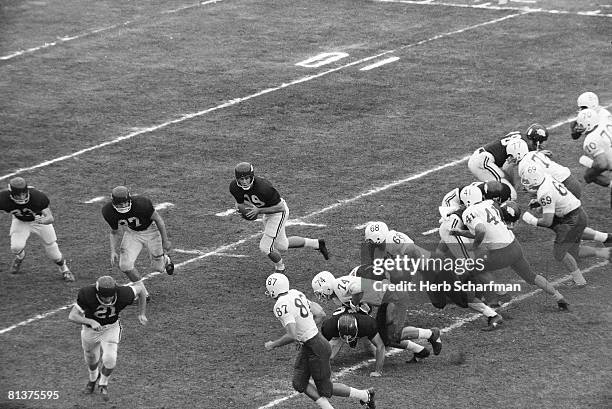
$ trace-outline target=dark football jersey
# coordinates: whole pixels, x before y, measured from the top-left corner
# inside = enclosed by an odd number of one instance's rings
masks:
[[[260,208],[273,206],[277,204],[281,201],[281,197],[278,191],[274,188],[270,182],[263,178],[259,177],[255,177],[253,184],[249,190],[245,190],[238,186],[236,180],[233,180],[230,184],[230,192],[239,204],[246,202]]]
[[[77,298],[77,304],[84,312],[86,318],[92,319],[103,325],[107,325],[116,322],[119,318],[119,313],[127,306],[133,303],[135,296],[134,290],[129,286],[118,286],[117,298],[114,304],[110,306],[102,305],[98,300],[96,293],[96,288],[95,283],[80,289]]]
[[[358,338],[367,337],[371,340],[378,334],[377,322],[374,318],[368,315],[360,313],[355,313],[354,316],[356,317],[358,330],[357,334]],[[333,315],[322,323],[321,330],[322,335],[328,340],[329,340],[335,337],[339,337],[338,325],[338,321],[341,315]]]
[[[33,188],[29,188],[30,200],[25,204],[18,204],[13,201],[10,196],[10,192],[6,190],[0,192],[0,209],[11,214],[20,220],[28,222],[29,221],[34,221],[34,215],[41,215],[43,209],[49,208],[49,198],[44,193]]]
[[[489,143],[484,146],[484,150],[492,154],[496,165],[501,168],[505,163],[508,156],[506,148],[512,141],[518,139],[523,139],[530,147],[531,142],[518,132],[511,132],[503,138]]]
[[[125,213],[120,213],[112,206],[112,202],[109,202],[104,205],[102,209],[102,215],[111,228],[114,230],[118,229],[118,225],[127,225],[131,230],[138,231],[146,230],[151,225],[152,221],[151,217],[155,210],[153,204],[150,199],[142,196],[132,196],[131,201],[131,209]]]

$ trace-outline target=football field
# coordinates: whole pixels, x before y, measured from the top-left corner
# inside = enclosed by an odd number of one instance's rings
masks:
[[[546,147],[582,181],[581,142],[569,138],[569,123],[576,114],[576,97],[585,91],[597,92],[601,105],[611,106],[612,1],[606,0],[452,1],[311,1],[217,0],[129,1],[21,0],[0,3],[0,184],[18,174],[50,197],[60,247],[78,280],[65,284],[36,236],[29,239],[21,274],[10,275],[9,214],[0,214],[0,408],[313,408],[317,405],[291,388],[294,346],[265,351],[264,342],[278,338],[284,331],[272,312],[274,301],[265,296],[265,279],[274,268],[258,249],[262,223],[245,221],[231,211],[234,201],[228,190],[237,162],[248,161],[279,190],[291,210],[286,234],[325,239],[331,254],[328,262],[315,250],[293,249],[283,254],[291,286],[314,298],[309,282],[322,269],[343,276],[359,263],[364,223],[380,219],[428,249],[436,245],[440,202],[448,190],[474,181],[466,165],[470,154],[485,143],[538,121],[551,131]],[[406,325],[443,328],[443,353],[409,365],[410,352],[392,350],[381,378],[368,377],[374,365],[365,349],[344,347],[332,364],[336,380],[360,388],[376,387],[378,408],[612,408],[612,316],[610,263],[598,258],[579,260],[589,284],[581,290],[567,285],[566,269],[552,258],[552,231],[519,223],[514,230],[535,270],[556,283],[571,305],[569,314],[557,311],[555,301],[507,270],[494,273],[497,281],[520,284],[522,289],[503,310],[508,318],[500,331],[480,332],[486,320],[454,305],[437,311],[422,293],[415,293]],[[100,212],[113,187],[123,185],[152,199],[168,228],[176,274],[149,274],[145,283],[153,298],[147,309],[148,326],[139,325],[135,306],[122,311],[122,333],[117,366],[109,382],[110,402],[82,393],[88,377],[81,347],[79,326],[66,320],[79,289],[108,273],[124,284],[128,279],[110,264],[109,229]],[[593,228],[612,233],[609,189],[585,184],[582,202]],[[332,397],[334,408],[360,407],[358,401]],[[56,398],[42,400],[22,391],[53,391]],[[136,263],[142,274],[151,273],[145,251]],[[519,188],[519,202],[524,210],[530,200]],[[336,306],[323,302],[329,314]]]

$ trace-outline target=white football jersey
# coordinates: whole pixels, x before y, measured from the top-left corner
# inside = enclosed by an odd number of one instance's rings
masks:
[[[334,289],[334,292],[338,299],[342,304],[348,303],[352,298],[353,295],[358,294],[363,292],[361,284],[362,282],[362,278],[350,275],[346,275],[348,276],[343,276],[336,279],[336,285]]]
[[[385,241],[385,248],[387,255],[393,257],[399,255],[404,255],[409,245],[414,244],[413,240],[405,234],[401,232],[393,230],[390,230],[387,235]]]
[[[446,245],[455,258],[459,259],[474,258],[473,252],[471,251],[473,239],[460,236],[450,235],[450,229],[465,229],[466,227],[460,217],[456,214],[452,214],[440,224],[439,233],[441,239]]]
[[[598,126],[588,134],[586,136],[583,145],[584,152],[592,158],[603,154],[607,158],[608,166],[609,168],[612,164],[612,121],[608,120],[604,121],[600,121]]]
[[[557,217],[562,217],[581,206],[581,201],[574,196],[562,183],[548,176],[546,176],[543,183],[539,187],[537,191],[537,200],[541,203],[543,213],[554,213]]]
[[[484,238],[482,243],[486,248],[490,250],[502,248],[512,243],[515,238],[513,232],[509,230],[503,220],[499,211],[495,206],[493,200],[487,200],[470,206],[463,212],[462,220],[471,233],[475,233],[475,227],[480,224],[484,224],[486,229]]]
[[[597,112],[600,119],[600,123],[604,122],[612,122],[612,113],[607,109],[601,106],[599,106],[595,108]]]
[[[530,152],[520,161],[518,171],[520,176],[529,166],[539,166],[546,174],[551,176],[561,182],[565,181],[571,174],[570,169],[557,163],[541,152],[537,151]]]
[[[284,327],[291,323],[295,323],[296,329],[297,341],[304,342],[315,336],[319,332],[310,308],[310,302],[302,292],[294,289],[290,289],[287,294],[282,295],[278,297],[273,309],[273,312]]]

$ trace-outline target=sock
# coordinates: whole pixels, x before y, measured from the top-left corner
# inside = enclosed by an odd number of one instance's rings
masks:
[[[597,231],[594,234],[594,240],[602,243],[606,241],[608,237],[608,235],[609,234]]]
[[[98,384],[101,386],[108,385],[109,376],[107,376],[103,374],[101,374],[100,379]]]
[[[405,347],[405,348],[410,351],[414,353],[416,353],[421,352],[424,348],[424,347],[420,345],[408,340],[405,340],[400,343],[407,345]]]
[[[479,312],[483,314],[484,316],[488,318],[497,315],[497,313],[490,307],[483,303],[468,303],[468,306],[474,310]]]
[[[304,238],[305,243],[304,246],[307,247],[317,249],[319,248],[319,243],[318,239],[316,239]]]
[[[432,335],[432,331],[429,329],[423,329],[419,328],[418,331],[418,338],[421,339],[427,339],[431,337]]]
[[[349,397],[354,398],[356,398],[365,402],[368,401],[369,396],[367,390],[362,390],[356,389],[351,387]]]
[[[95,370],[88,369],[89,375],[89,380],[92,382],[96,381],[98,377],[99,371],[97,367]]]
[[[279,262],[275,263],[275,270],[278,271],[283,271],[285,270],[285,266],[283,261],[282,258]]]
[[[315,402],[320,408],[325,409],[334,409],[333,407],[325,397],[320,397],[320,398],[315,401]]]

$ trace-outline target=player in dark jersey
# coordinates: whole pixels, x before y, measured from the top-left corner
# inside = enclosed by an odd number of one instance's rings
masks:
[[[511,164],[507,162],[509,155],[507,151],[508,147],[513,144],[523,142],[529,146],[529,150],[535,150],[537,146],[533,139],[528,138],[517,131],[509,133],[503,138],[491,142],[477,149],[471,156],[468,161],[468,168],[477,179],[483,182],[494,180],[507,184],[511,189],[511,196],[512,200],[516,200],[517,194],[513,182]]]
[[[86,392],[93,393],[97,381],[103,399],[107,402],[109,398],[107,386],[109,378],[116,365],[118,344],[120,340],[121,329],[119,315],[123,309],[138,299],[138,318],[141,324],[145,326],[148,321],[146,317],[146,294],[140,286],[118,286],[113,278],[109,276],[102,276],[95,283],[82,288],[78,291],[77,300],[69,315],[68,320],[82,325],[81,334],[81,341],[85,359],[88,366],[89,378],[86,388]],[[98,370],[100,360],[103,366]]]
[[[374,371],[369,374],[373,377],[381,377],[385,356],[385,345],[379,333],[376,320],[372,317],[363,313],[350,313],[346,312],[346,308],[341,307],[329,318],[324,320],[321,326],[321,333],[328,341],[332,341],[332,352],[331,359],[334,358],[340,349],[343,340],[353,348],[356,346],[359,338],[367,338],[375,348],[376,363]]]
[[[255,176],[252,164],[245,162],[241,162],[235,166],[235,178],[230,184],[229,189],[236,202],[236,208],[247,220],[255,220],[259,214],[263,214],[264,229],[262,238],[259,244],[260,251],[271,259],[277,272],[284,272],[285,268],[280,251],[284,251],[290,248],[306,247],[317,249],[326,260],[330,257],[324,240],[307,238],[296,236],[286,237],[285,226],[289,216],[289,210],[285,201],[267,179]]]
[[[44,249],[47,256],[56,263],[66,282],[75,282],[74,276],[67,266],[64,258],[58,247],[57,238],[53,224],[54,218],[49,206],[50,201],[46,194],[28,185],[22,177],[16,177],[10,180],[8,189],[0,192],[0,210],[11,214],[12,218],[10,230],[10,242],[11,250],[15,257],[10,269],[10,274],[17,274],[25,255],[25,249],[26,243],[31,233],[39,236],[43,242]]]
[[[144,288],[140,275],[135,266],[135,261],[145,245],[151,258],[152,271],[165,272],[172,276],[175,267],[166,253],[171,249],[171,243],[168,237],[165,223],[161,216],[155,209],[151,200],[143,196],[131,196],[129,190],[123,186],[117,186],[112,190],[111,201],[105,204],[102,209],[102,215],[110,227],[111,264],[115,265],[118,261],[120,270],[126,274],[131,281],[137,283]],[[123,237],[119,233],[119,226],[125,226]]]

